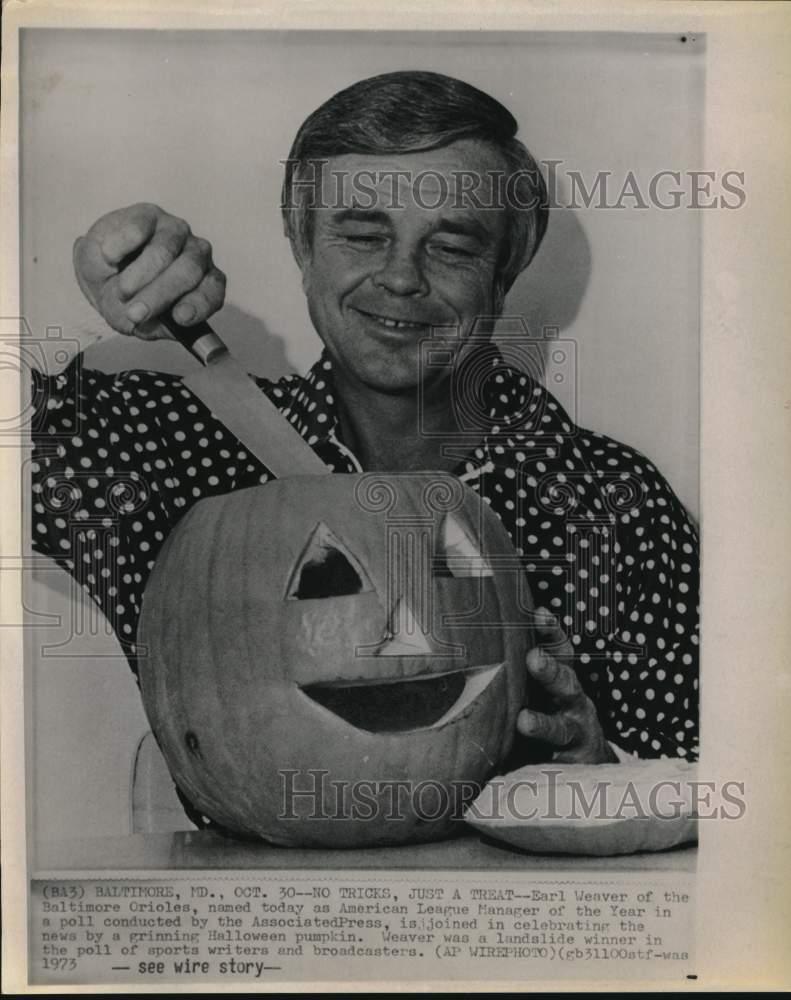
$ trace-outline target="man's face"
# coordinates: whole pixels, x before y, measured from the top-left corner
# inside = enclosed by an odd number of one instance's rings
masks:
[[[313,210],[313,233],[309,257],[302,262],[303,283],[313,324],[343,375],[381,392],[412,392],[422,382],[420,341],[432,336],[457,354],[479,316],[490,317],[500,309],[495,270],[506,229],[504,210],[476,206],[464,192],[470,188],[472,175],[481,178],[475,193],[483,206],[493,203],[490,172],[502,167],[495,152],[479,142],[464,140],[434,151],[380,156],[350,154],[330,159],[322,171],[322,207]]]

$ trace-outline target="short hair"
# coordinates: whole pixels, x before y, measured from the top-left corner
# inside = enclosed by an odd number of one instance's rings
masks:
[[[536,161],[516,135],[518,125],[512,114],[494,98],[461,80],[427,71],[397,71],[364,79],[335,94],[309,116],[298,130],[287,161],[282,196],[284,227],[298,261],[309,252],[312,236],[311,213],[305,198],[296,194],[295,187],[302,188],[309,168],[315,181],[315,165],[329,158],[351,153],[378,155],[427,151],[440,148],[462,139],[480,140],[497,150],[516,185],[502,205],[508,214],[507,232],[497,270],[503,294],[533,258],[546,231],[548,219],[547,188]]]

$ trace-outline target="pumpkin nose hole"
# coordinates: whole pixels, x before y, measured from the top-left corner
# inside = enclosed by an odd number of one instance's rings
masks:
[[[195,756],[200,756],[201,753],[198,739],[196,735],[193,731],[187,731],[184,738],[188,751]]]
[[[380,684],[316,684],[305,686],[302,690],[312,699],[357,728],[373,732],[400,732],[429,726],[438,721],[456,703],[465,687],[465,677],[462,671],[410,681],[391,681]]]

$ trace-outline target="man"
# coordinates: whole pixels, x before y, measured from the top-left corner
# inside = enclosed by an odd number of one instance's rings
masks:
[[[600,763],[626,755],[695,757],[697,737],[697,541],[694,527],[673,492],[648,460],[620,444],[574,426],[557,402],[527,374],[506,363],[488,336],[512,283],[535,255],[547,225],[546,193],[537,165],[516,137],[516,121],[496,100],[462,82],[432,73],[406,72],[373,77],[334,95],[301,126],[287,163],[283,204],[285,230],[300,269],[311,318],[326,350],[308,375],[258,384],[334,471],[443,469],[459,476],[497,511],[524,562],[531,588],[542,609],[536,618],[541,645],[529,653],[526,668],[545,696],[519,715],[520,736],[557,762]],[[75,576],[108,616],[134,667],[136,622],[147,577],[166,534],[191,505],[203,497],[268,481],[269,474],[176,377],[149,372],[101,373],[81,370],[78,358],[63,374],[36,382],[43,418],[36,440],[35,544]],[[75,268],[83,292],[114,330],[146,339],[171,336],[157,319],[167,313],[186,327],[203,321],[223,304],[225,279],[212,261],[210,243],[192,235],[187,224],[152,205],[137,205],[105,215],[75,245]],[[451,361],[439,371],[424,364],[426,339]]]

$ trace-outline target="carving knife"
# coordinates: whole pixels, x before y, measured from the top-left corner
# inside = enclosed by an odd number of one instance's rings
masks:
[[[183,377],[182,382],[206,404],[227,429],[278,478],[290,476],[329,474],[330,470],[231,354],[220,336],[206,322],[189,327],[180,326],[170,316],[162,316],[158,318],[173,335],[203,365],[201,369]]]

